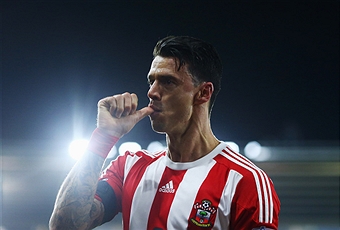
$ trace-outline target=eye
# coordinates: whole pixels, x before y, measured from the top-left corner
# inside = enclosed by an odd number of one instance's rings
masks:
[[[165,77],[161,79],[161,83],[168,86],[171,85],[172,85],[176,83],[174,79],[171,77]]]
[[[163,82],[168,85],[175,83],[171,80],[169,79],[168,79]]]
[[[150,87],[154,82],[154,80],[150,80],[150,78],[147,82],[147,83]]]

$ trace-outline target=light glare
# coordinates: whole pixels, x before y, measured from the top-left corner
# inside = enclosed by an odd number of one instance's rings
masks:
[[[124,155],[126,151],[136,152],[140,150],[141,150],[141,146],[136,142],[125,142],[121,144],[118,150],[118,151],[120,155]]]
[[[89,141],[84,139],[79,139],[81,140],[75,140],[70,143],[69,148],[69,153],[72,158],[76,160],[79,160],[81,158],[85,151],[87,147]]]
[[[154,141],[152,142],[148,145],[147,150],[150,152],[157,152],[161,151],[165,149],[165,147],[161,142],[157,141]]]
[[[245,147],[244,151],[246,156],[250,159],[255,159],[259,156],[261,152],[261,148],[262,148],[260,144],[259,143],[255,141],[252,141],[248,143]]]
[[[271,152],[270,148],[262,146],[257,142],[255,141],[251,141],[253,142],[249,142],[245,147],[244,151],[246,156],[250,159],[258,161],[265,161],[270,159],[271,157]]]

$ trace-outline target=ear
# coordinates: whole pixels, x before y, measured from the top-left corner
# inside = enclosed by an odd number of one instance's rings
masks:
[[[201,84],[197,93],[196,92],[195,100],[195,104],[199,105],[204,103],[209,102],[210,99],[214,90],[214,87],[212,83],[210,82],[203,82],[205,83],[201,83]]]

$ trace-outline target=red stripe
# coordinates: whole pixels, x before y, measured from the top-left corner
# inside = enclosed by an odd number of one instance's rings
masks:
[[[152,205],[149,216],[147,230],[162,229],[167,229],[167,222],[169,211],[175,195],[180,184],[187,170],[173,170],[167,167],[166,167],[164,171],[158,187],[157,192]],[[169,189],[167,190],[161,188],[167,185],[172,180],[173,188],[174,190]]]
[[[216,217],[218,206],[220,202],[221,196],[228,178],[228,170],[225,169],[226,165],[216,163],[212,168],[207,176],[203,182],[196,197],[188,222],[188,228],[186,229],[192,230],[211,229],[214,225]],[[210,202],[210,209],[204,209],[205,206],[202,207],[203,203],[206,203],[207,201]],[[214,159],[214,160],[218,161],[224,157],[218,154]],[[206,218],[202,218],[202,213],[205,214],[209,212]],[[200,213],[199,209],[204,211]]]
[[[128,230],[129,229],[130,219],[131,208],[132,204],[132,200],[134,196],[135,191],[145,172],[145,171],[150,164],[157,159],[158,159],[158,157],[151,159],[152,158],[144,155],[141,159],[137,161],[135,165],[134,164],[126,178],[124,185],[122,197],[122,208],[123,224],[124,230]]]

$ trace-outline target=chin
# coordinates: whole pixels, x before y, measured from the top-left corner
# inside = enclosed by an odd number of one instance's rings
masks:
[[[157,133],[164,134],[165,132],[165,130],[163,124],[158,123],[151,120],[151,126],[153,130]]]
[[[154,129],[153,128],[154,132],[155,132],[159,134],[166,134],[166,132],[164,131],[158,131]]]

